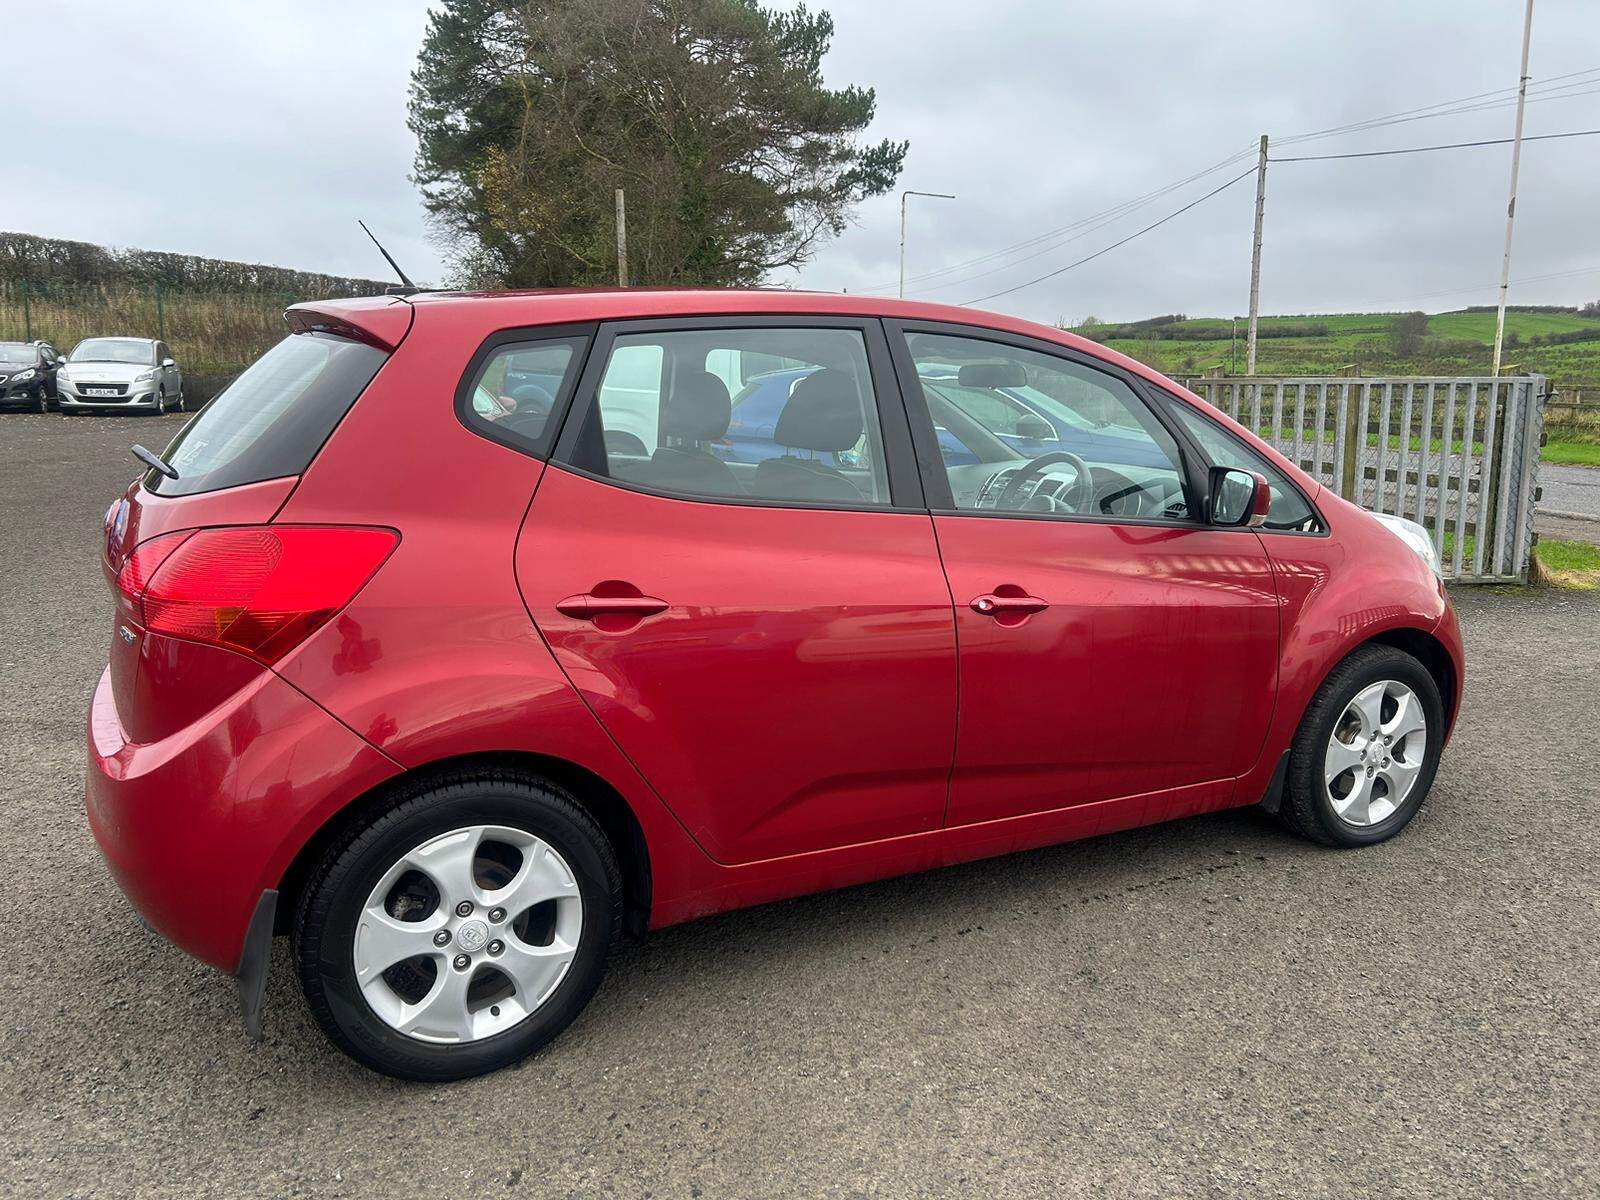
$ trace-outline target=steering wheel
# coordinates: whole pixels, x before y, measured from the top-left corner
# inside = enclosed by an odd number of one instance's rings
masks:
[[[530,409],[541,416],[548,416],[554,405],[554,397],[544,388],[538,384],[524,383],[511,390],[509,395],[517,404],[517,411]]]
[[[555,400],[547,390],[536,384],[529,383],[517,386],[510,393],[510,398],[516,402],[517,407],[513,412],[501,418],[498,424],[505,429],[532,437],[541,436]]]
[[[994,503],[997,509],[1011,509],[1022,497],[1024,487],[1035,483],[1045,475],[1050,467],[1063,463],[1074,467],[1075,477],[1064,499],[1074,512],[1083,511],[1092,498],[1093,480],[1087,465],[1078,455],[1067,451],[1056,451],[1041,455],[1016,472],[1004,487]]]

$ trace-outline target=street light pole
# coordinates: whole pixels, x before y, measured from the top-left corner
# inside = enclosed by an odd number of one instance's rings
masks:
[[[1518,99],[1515,121],[1506,232],[1493,353],[1492,377],[1497,377],[1501,366],[1505,313],[1508,293],[1514,219],[1526,92],[1527,88],[1533,0],[1527,0],[1521,55]]]
[[[915,195],[932,198],[955,199],[955,195],[912,190],[906,190],[901,192],[899,283],[898,296],[904,298],[905,267],[906,223],[907,196]]]

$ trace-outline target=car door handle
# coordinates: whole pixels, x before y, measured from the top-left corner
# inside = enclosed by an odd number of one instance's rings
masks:
[[[989,616],[1019,615],[1024,616],[1041,611],[1049,607],[1048,601],[1027,594],[1015,595],[1005,595],[989,593],[977,597],[970,602],[970,607],[979,614]]]
[[[586,620],[608,615],[643,617],[664,611],[670,606],[666,600],[644,595],[618,596],[604,596],[585,593],[564,598],[555,605],[557,611],[569,617]]]

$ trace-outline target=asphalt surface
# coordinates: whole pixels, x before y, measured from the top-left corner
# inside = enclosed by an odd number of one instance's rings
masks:
[[[403,1085],[368,1074],[329,1048],[304,1012],[282,943],[272,965],[264,1044],[244,1038],[231,985],[142,928],[105,873],[82,818],[84,711],[107,644],[109,605],[94,559],[103,508],[133,473],[127,443],[160,444],[179,421],[8,416],[0,420],[0,923],[0,1196],[1074,1196],[1593,1196],[1600,1192],[1600,821],[1600,595],[1507,590],[1459,592],[1472,670],[1462,721],[1425,810],[1399,840],[1358,853],[1302,844],[1251,812],[1232,812],[752,910],[665,931],[622,951],[594,1004],[556,1044],[518,1069],[451,1087]]]
[[[1590,515],[1600,519],[1600,468],[1583,466],[1542,463],[1539,469],[1538,481],[1543,493],[1538,508],[1564,512]]]

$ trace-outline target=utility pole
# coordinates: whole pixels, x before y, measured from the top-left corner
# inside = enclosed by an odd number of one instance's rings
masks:
[[[626,231],[624,190],[619,188],[615,190],[617,274],[618,287],[628,287],[628,279],[626,255]]]
[[[1262,134],[1260,138],[1255,209],[1246,356],[1246,375],[1254,375],[1256,369],[1260,274],[1268,147],[1268,135]]]
[[[1529,78],[1528,74],[1533,0],[1527,0],[1521,54],[1518,99],[1515,120],[1506,231],[1493,353],[1492,376],[1497,377],[1501,368],[1505,312],[1508,292],[1513,230],[1526,92]]]
[[[899,284],[898,296],[904,298],[906,227],[906,207],[907,197],[914,195],[932,198],[955,199],[954,195],[911,190],[901,192]]]

